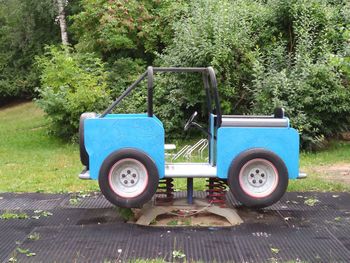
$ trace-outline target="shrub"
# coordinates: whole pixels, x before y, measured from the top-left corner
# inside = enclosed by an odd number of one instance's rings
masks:
[[[89,53],[84,54],[76,53],[71,48],[58,48],[53,46],[47,48],[45,55],[37,58],[38,65],[41,70],[41,88],[38,90],[40,97],[37,101],[40,107],[44,110],[51,121],[51,132],[61,137],[70,138],[77,134],[79,123],[79,117],[83,112],[90,111],[101,111],[110,103],[109,94],[106,87],[107,79],[107,75],[105,72],[105,66],[100,59]]]
[[[67,138],[76,132],[79,114],[84,111],[101,110],[108,104],[109,96],[117,97],[145,70],[146,65],[202,67],[213,66],[216,70],[223,114],[271,114],[275,106],[285,107],[293,125],[302,133],[302,147],[312,150],[328,138],[349,127],[349,114],[350,48],[349,44],[350,2],[343,0],[294,0],[290,1],[278,0],[257,1],[253,0],[147,1],[134,1],[82,0],[79,13],[71,17],[72,25],[71,29],[77,40],[76,51],[52,48],[37,61],[42,72],[39,103],[52,119],[53,131]],[[183,134],[182,128],[187,118],[196,110],[200,111],[202,120],[207,119],[205,96],[201,76],[193,74],[160,74],[155,77],[155,112],[163,121],[168,135],[175,137]],[[146,86],[144,82],[127,97],[115,111],[134,112],[146,111]],[[101,59],[97,59],[93,54],[83,52],[95,52]]]
[[[12,98],[30,98],[33,96],[35,87],[39,84],[39,73],[36,67],[33,66],[35,60],[34,57],[43,53],[45,44],[59,43],[59,27],[54,23],[56,15],[56,6],[53,1],[49,0],[38,1],[32,0],[25,1],[15,0],[10,1],[0,1],[0,104],[7,101]]]
[[[302,134],[302,148],[313,149],[328,137],[336,134],[344,129],[349,129],[350,104],[348,58],[349,46],[348,41],[350,4],[345,1],[295,0],[291,1],[273,0],[266,1],[240,0],[233,1],[223,0],[216,1],[203,0],[192,2],[182,19],[174,23],[174,37],[172,42],[159,57],[158,64],[170,66],[214,66],[217,72],[222,109],[225,114],[240,113],[255,113],[271,114],[275,106],[284,106],[293,124]],[[200,78],[164,76],[157,99],[161,102],[157,114],[167,120],[166,125],[168,132],[176,132],[183,124],[185,117],[189,116],[194,109],[201,109],[205,105],[203,93],[198,94]],[[166,101],[171,102],[165,106]]]
[[[325,1],[308,1],[300,0],[288,4],[289,12],[286,18],[293,23],[293,37],[288,41],[281,39],[264,48],[265,52],[257,52],[258,59],[254,66],[254,76],[253,87],[254,93],[253,113],[266,113],[270,112],[271,105],[285,107],[291,119],[292,123],[301,133],[302,147],[308,149],[315,149],[324,144],[325,138],[336,135],[340,131],[350,129],[350,89],[345,80],[347,77],[342,70],[334,62],[334,58],[343,56],[345,49],[341,25],[347,21],[341,15],[340,9],[341,5],[335,6],[330,5]]]
[[[272,13],[268,6],[259,1],[247,1],[239,0],[234,2],[222,0],[217,1],[204,0],[192,2],[181,19],[173,24],[174,36],[172,43],[166,47],[165,52],[159,57],[158,64],[169,66],[198,66],[202,67],[213,66],[217,75],[222,109],[225,114],[236,113],[246,113],[249,109],[249,103],[252,95],[248,87],[253,77],[252,70],[255,59],[254,49],[257,45],[271,34],[268,26],[272,17]],[[167,120],[165,126],[168,132],[178,132],[183,126],[185,120],[196,109],[200,111],[202,119],[206,118],[205,112],[205,98],[200,76],[188,75],[177,76],[166,75],[160,94],[158,115]],[[165,106],[166,101],[171,101]]]
[[[78,40],[77,48],[81,50],[99,52],[111,55],[113,52],[122,50],[130,55],[133,53],[142,53],[142,45],[146,39],[142,31],[144,25],[153,18],[148,12],[149,6],[149,1],[139,1],[133,0],[127,1],[115,0],[117,1],[99,0],[80,0],[83,10],[70,18],[73,20],[72,29]],[[130,50],[134,51],[128,53]]]
[[[130,85],[146,70],[146,66],[144,61],[140,59],[122,58],[109,63],[108,67],[108,85],[110,88],[111,97],[114,99],[120,96],[123,91]],[[115,112],[133,113],[138,112],[142,112],[146,111],[146,103],[147,90],[146,85],[140,85],[135,89],[115,108]]]

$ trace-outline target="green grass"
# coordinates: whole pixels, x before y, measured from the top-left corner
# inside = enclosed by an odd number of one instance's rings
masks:
[[[42,111],[35,105],[29,102],[6,108],[0,109],[0,192],[68,192],[89,191],[98,189],[96,182],[79,180],[77,176],[82,168],[79,159],[78,144],[65,143],[47,134],[47,121],[43,116]]]
[[[98,190],[97,181],[87,181],[79,180],[77,176],[82,168],[79,158],[78,144],[72,143],[66,143],[47,134],[48,123],[42,112],[35,104],[28,102],[5,108],[0,108],[0,192],[85,192]],[[308,179],[302,180],[290,180],[289,191],[350,191],[350,186],[326,180],[311,170],[316,166],[324,166],[339,163],[350,163],[350,142],[333,142],[328,149],[315,153],[301,153],[301,169],[309,173]],[[205,179],[195,179],[194,189],[199,190],[205,189]],[[175,179],[176,189],[186,189],[186,179]],[[194,144],[195,140],[183,142],[176,141],[178,151],[186,144]],[[205,161],[195,156],[191,161]],[[184,158],[178,161],[185,161]]]
[[[327,180],[325,174],[322,175],[314,171],[316,166],[320,170],[324,167],[331,166],[339,164],[350,164],[350,142],[340,141],[332,141],[327,148],[323,150],[316,153],[308,153],[302,152],[300,156],[300,169],[307,172],[308,178],[304,180],[290,180],[288,191],[350,191],[350,185],[333,181]]]
[[[340,141],[332,141],[327,148],[323,150],[316,153],[301,153],[301,158],[300,165],[305,168],[308,168],[313,166],[328,165],[339,163],[350,163],[350,142]]]

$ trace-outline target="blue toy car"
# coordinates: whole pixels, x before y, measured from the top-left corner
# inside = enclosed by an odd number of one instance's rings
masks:
[[[213,68],[170,68],[148,67],[147,71],[118,98],[109,108],[99,115],[95,113],[83,113],[80,119],[80,150],[81,160],[86,169],[80,174],[80,178],[98,180],[101,191],[110,202],[120,207],[140,207],[151,199],[157,191],[159,180],[167,178],[187,178],[191,189],[193,178],[210,178],[227,183],[233,195],[245,206],[259,208],[268,206],[279,200],[286,191],[289,179],[295,179],[299,177],[299,135],[297,131],[290,127],[289,119],[285,117],[283,109],[279,108],[275,109],[274,115],[268,116],[222,115],[221,110],[216,78]],[[207,130],[194,121],[196,117],[196,111],[185,124],[185,130],[192,126],[196,126],[205,131],[208,137],[209,147],[209,163],[174,163],[166,164],[165,159],[165,136],[162,122],[153,113],[153,88],[154,74],[158,72],[187,72],[201,74],[203,78],[203,85],[207,96],[208,118],[209,123]],[[112,109],[139,84],[142,80],[147,78],[148,84],[147,113],[133,114],[111,114]]]

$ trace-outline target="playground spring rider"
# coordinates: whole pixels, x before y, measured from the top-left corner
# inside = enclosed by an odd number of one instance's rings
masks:
[[[101,114],[91,113],[83,113],[80,119],[80,152],[82,164],[87,168],[78,176],[82,179],[93,179],[98,180],[101,191],[110,202],[120,207],[140,207],[151,199],[156,193],[160,181],[169,198],[171,198],[172,184],[172,178],[187,178],[189,199],[192,200],[193,178],[209,178],[209,193],[216,195],[213,186],[222,186],[223,182],[227,183],[233,195],[244,205],[250,207],[266,207],[278,201],[286,191],[289,179],[302,178],[299,174],[299,136],[296,130],[290,127],[289,119],[285,117],[283,109],[279,108],[275,109],[274,115],[268,116],[222,115],[215,73],[212,67],[204,68],[177,68],[149,67],[143,74],[115,100],[113,104]],[[188,73],[201,73],[203,80],[203,85],[207,96],[209,157],[209,163],[165,163],[165,140],[163,124],[153,113],[153,90],[154,74],[159,72]],[[147,78],[148,83],[147,106],[147,113],[125,114],[111,114],[112,109],[137,86],[140,82]],[[199,126],[195,121],[198,112],[194,112],[185,125],[184,129]]]

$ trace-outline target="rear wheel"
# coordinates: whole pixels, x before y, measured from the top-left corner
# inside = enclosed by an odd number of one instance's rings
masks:
[[[149,156],[141,152],[134,149],[124,149],[113,153],[105,159],[101,167],[99,177],[99,183],[101,191],[109,201],[117,206],[130,208],[135,207],[140,207],[151,199],[157,190],[159,178],[157,167]]]
[[[232,163],[229,171],[228,182],[232,193],[244,206],[259,208],[265,207],[271,205],[276,202],[282,197],[286,190],[288,185],[288,171],[283,161],[275,154],[269,151],[262,149],[251,149],[239,155]]]

